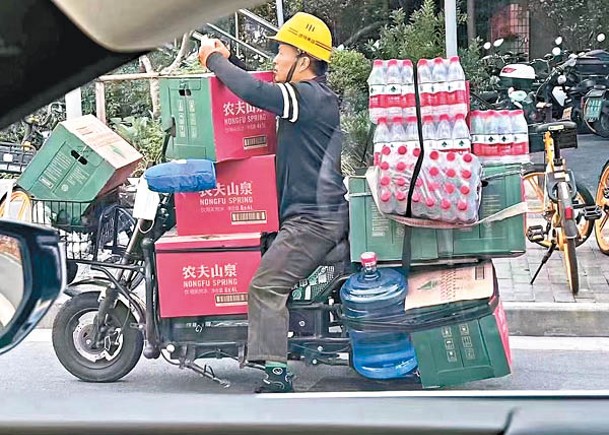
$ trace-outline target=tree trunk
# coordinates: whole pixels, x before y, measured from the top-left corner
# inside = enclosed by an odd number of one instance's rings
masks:
[[[157,120],[160,115],[160,87],[158,79],[150,79],[150,94],[152,105],[152,118]],[[154,73],[154,71],[148,56],[145,55],[140,57],[140,61],[144,68],[146,73]]]
[[[467,24],[468,40],[471,41],[477,37],[476,24],[475,0],[467,0]]]

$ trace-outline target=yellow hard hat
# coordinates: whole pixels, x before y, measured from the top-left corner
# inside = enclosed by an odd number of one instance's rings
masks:
[[[270,38],[281,43],[289,44],[317,59],[329,62],[332,52],[332,37],[331,32],[327,25],[320,19],[310,14],[302,12],[298,12],[281,27],[276,35]]]

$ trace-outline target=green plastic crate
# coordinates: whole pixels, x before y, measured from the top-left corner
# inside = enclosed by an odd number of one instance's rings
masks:
[[[166,154],[168,159],[186,159],[193,158],[220,161],[243,159],[253,156],[274,153],[276,145],[276,121],[274,115],[251,106],[238,98],[212,74],[169,76],[159,79],[161,99],[161,116],[163,128],[171,133]],[[251,74],[262,80],[271,80],[272,72],[252,72]]]
[[[413,228],[411,240],[411,255],[412,263],[423,263],[462,258],[486,258],[521,256],[526,250],[525,231],[525,215],[521,214],[501,221],[460,229],[439,230],[423,228]],[[379,261],[398,261],[402,259],[404,226],[382,216],[375,205],[365,178],[352,176],[349,180],[350,210],[350,240],[352,261],[358,261],[363,252],[372,251],[377,253]],[[480,216],[485,217],[522,201],[522,181],[519,171],[520,165],[504,165],[484,168],[485,177],[492,177],[483,188]]]
[[[91,201],[99,195],[110,191],[123,184],[136,168],[143,156],[120,136],[91,114],[59,123],[43,146],[36,154],[19,178],[18,185],[40,200],[62,200],[84,202]]]
[[[506,316],[499,295],[498,283],[494,268],[490,262],[485,262],[475,265],[456,268],[452,271],[446,268],[432,270],[411,275],[409,282],[409,294],[407,298],[407,306],[414,307],[422,303],[431,302],[436,303],[407,309],[406,314],[412,323],[417,326],[411,333],[411,337],[418,361],[418,369],[423,387],[440,387],[463,384],[472,381],[505,376],[511,373],[511,353],[509,345],[509,331]],[[465,292],[475,294],[480,298],[471,300],[461,300],[457,298]],[[451,288],[452,280],[456,280],[453,291],[447,290]]]
[[[509,355],[502,338],[500,316],[505,316],[501,307],[501,313],[496,312],[475,320],[412,333],[411,337],[417,357],[422,386],[426,388],[460,385],[468,382],[505,376],[511,373]]]

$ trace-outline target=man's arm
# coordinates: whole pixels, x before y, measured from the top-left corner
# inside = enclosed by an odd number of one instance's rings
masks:
[[[231,63],[220,53],[215,52],[209,55],[207,59],[207,67],[234,93],[242,99],[252,105],[271,112],[282,118],[295,122],[298,120],[298,104],[297,95],[292,84],[288,83],[271,83],[259,80]]]

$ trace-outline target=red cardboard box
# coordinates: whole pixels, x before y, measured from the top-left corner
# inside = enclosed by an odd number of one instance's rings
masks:
[[[217,187],[212,190],[195,193],[175,193],[177,229],[179,235],[227,234],[257,232],[270,232],[277,231],[279,227],[278,205],[275,172],[275,155],[254,157],[243,160],[219,163],[216,167]]]
[[[276,150],[276,116],[272,113],[254,107],[240,99],[233,93],[213,74],[170,76],[160,78],[161,98],[161,115],[164,128],[171,129],[172,133],[166,155],[171,159],[203,158],[218,162],[242,159],[258,155],[274,154]],[[273,72],[251,72],[250,74],[263,81],[273,81]]]
[[[173,233],[169,233],[160,238],[155,244],[159,291],[160,314],[162,318],[213,315],[247,314],[247,290],[261,259],[260,233],[208,236],[178,236]]]

